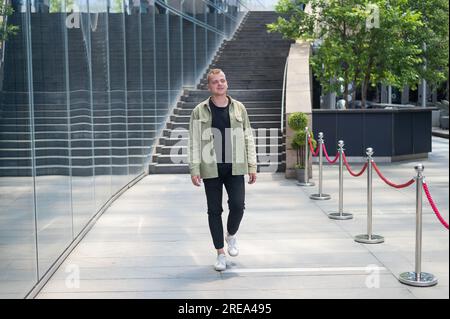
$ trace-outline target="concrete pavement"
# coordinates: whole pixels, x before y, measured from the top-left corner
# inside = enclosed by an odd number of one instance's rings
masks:
[[[213,270],[215,255],[208,227],[204,189],[193,187],[188,175],[149,175],[116,200],[46,285],[37,298],[313,298],[449,298],[449,233],[438,221],[424,197],[423,224],[423,271],[432,273],[440,279],[438,285],[430,288],[415,288],[401,284],[397,279],[400,272],[414,271],[415,218],[415,186],[400,190],[389,187],[374,174],[374,233],[386,237],[385,244],[365,245],[354,242],[353,237],[366,232],[366,175],[358,178],[345,174],[344,211],[354,213],[354,219],[345,221],[330,220],[326,214],[338,208],[338,166],[324,166],[324,192],[333,196],[330,201],[312,201],[308,195],[317,192],[317,187],[306,188],[297,186],[295,181],[285,179],[283,174],[260,173],[256,184],[246,186],[246,209],[239,233],[240,257],[228,257],[229,266],[226,272],[219,273]],[[447,139],[433,137],[433,151],[426,160],[421,161],[425,166],[425,175],[433,197],[445,220],[449,221],[448,202],[449,181],[448,170],[449,144]],[[384,175],[394,182],[400,183],[409,180],[414,174],[414,166],[418,161],[378,164]],[[227,213],[226,192],[224,191],[224,225]],[[317,165],[312,179],[317,182]],[[358,170],[361,164],[354,164],[354,170]]]

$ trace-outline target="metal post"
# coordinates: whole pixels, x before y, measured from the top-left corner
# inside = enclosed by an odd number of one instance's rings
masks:
[[[421,89],[422,93],[421,100],[421,105],[422,107],[426,107],[427,105],[427,81],[424,79],[422,79],[422,85]],[[425,57],[424,59],[424,63],[423,67],[424,71],[425,71],[427,67],[426,65],[427,63]],[[427,51],[426,50],[426,43],[423,43],[423,52]]]
[[[372,156],[374,152],[372,148],[367,148],[366,151],[368,164],[367,171],[367,234],[359,235],[355,237],[355,241],[360,243],[371,244],[376,244],[384,242],[384,237],[377,235],[373,235],[372,210],[372,192],[373,194],[372,185],[372,165],[373,161]]]
[[[422,79],[421,90],[421,105],[422,107],[426,107],[427,105],[427,83],[425,79]]]
[[[427,287],[435,285],[439,282],[433,274],[427,273],[421,271],[422,249],[422,194],[423,180],[424,178],[423,173],[424,167],[421,163],[414,167],[417,173],[416,180],[416,231],[415,272],[407,272],[400,274],[399,279],[400,282],[409,285],[419,287]]]
[[[328,200],[332,197],[330,195],[322,193],[323,171],[323,146],[324,142],[323,137],[323,133],[319,131],[318,137],[319,157],[319,193],[317,194],[312,194],[309,198],[316,200]]]
[[[388,104],[392,104],[392,87],[390,84],[388,87]]]
[[[313,186],[315,185],[314,182],[310,182],[309,179],[309,147],[308,143],[309,139],[309,131],[308,127],[305,127],[305,146],[304,171],[304,182],[298,182],[297,185],[302,186]]]
[[[329,219],[341,220],[345,220],[352,219],[353,215],[350,213],[344,213],[343,210],[343,166],[344,166],[343,162],[344,144],[345,146],[344,141],[340,140],[338,141],[339,155],[339,208],[338,212],[332,212],[328,214]]]

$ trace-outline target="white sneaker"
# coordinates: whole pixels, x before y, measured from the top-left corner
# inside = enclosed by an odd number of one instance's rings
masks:
[[[215,263],[214,267],[216,271],[222,271],[226,270],[226,258],[225,254],[219,254],[217,257],[216,263]]]
[[[230,256],[234,257],[238,256],[239,252],[237,245],[237,242],[236,235],[230,236],[232,235],[227,234],[225,238],[226,241],[228,245],[228,252]]]

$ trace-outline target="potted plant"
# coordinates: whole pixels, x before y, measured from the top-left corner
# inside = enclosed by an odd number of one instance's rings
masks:
[[[291,143],[291,147],[296,151],[296,164],[294,167],[296,171],[297,177],[298,182],[305,182],[304,178],[305,160],[306,147],[310,147],[307,145],[305,145],[305,128],[307,127],[308,119],[305,113],[299,112],[295,112],[290,115],[288,119],[288,125],[294,132]],[[312,132],[310,132],[311,136],[311,141],[314,148],[316,148],[317,143],[314,137]],[[309,170],[309,178],[312,178],[312,170]]]

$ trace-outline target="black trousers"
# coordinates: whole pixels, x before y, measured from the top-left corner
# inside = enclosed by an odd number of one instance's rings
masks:
[[[209,226],[215,248],[220,249],[224,248],[224,239],[222,219],[221,215],[223,211],[222,204],[223,188],[224,184],[228,195],[228,201],[229,213],[227,223],[227,230],[230,235],[236,234],[239,228],[240,223],[242,219],[245,207],[245,181],[243,175],[232,175],[232,163],[218,163],[218,178],[204,179],[203,182],[205,187],[205,191],[207,199],[208,217]]]

